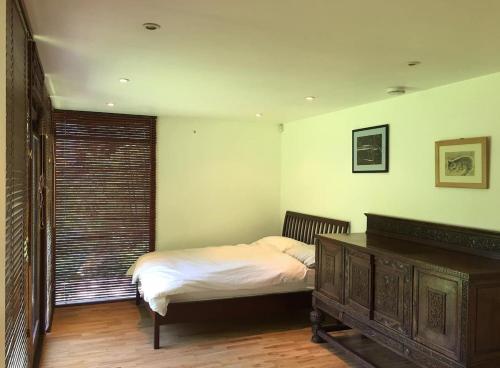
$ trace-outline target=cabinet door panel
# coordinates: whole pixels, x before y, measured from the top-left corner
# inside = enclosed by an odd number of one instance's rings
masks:
[[[471,336],[472,340],[471,345],[472,361],[477,362],[488,360],[500,362],[500,284],[494,281],[474,286],[471,293],[472,299],[471,308],[472,306]]]
[[[415,274],[415,290],[414,294],[416,308],[415,313],[415,340],[454,359],[459,360],[460,356],[460,334],[461,280],[449,276],[416,269]]]
[[[412,280],[412,266],[389,258],[376,257],[374,263],[375,267],[374,274],[374,320],[398,332],[411,336],[411,328]]]
[[[316,289],[320,292],[331,298],[336,302],[343,303],[344,298],[343,271],[344,270],[343,247],[332,243],[326,243],[322,242],[320,245],[318,274]]]
[[[364,253],[347,250],[346,255],[346,304],[354,311],[368,318],[372,318],[372,256]]]

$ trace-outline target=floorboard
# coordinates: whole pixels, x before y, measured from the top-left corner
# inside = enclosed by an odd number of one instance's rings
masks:
[[[156,351],[152,347],[152,322],[144,307],[136,307],[133,301],[84,306],[56,308],[52,331],[45,338],[41,361],[41,368],[97,368],[121,368],[152,367],[193,368],[248,367],[328,368],[360,367],[344,355],[323,344],[314,344],[310,342],[310,330],[307,320],[298,316],[265,322],[240,324],[230,323],[178,324],[161,327],[161,340],[162,348]],[[414,365],[384,349],[367,339],[362,338],[353,331],[337,333],[342,339],[374,362],[376,366],[386,368],[416,368]]]

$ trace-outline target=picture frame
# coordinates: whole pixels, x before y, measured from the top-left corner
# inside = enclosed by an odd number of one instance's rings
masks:
[[[389,124],[381,125],[358,129],[352,131],[352,173],[384,173],[389,171]]]
[[[475,138],[465,138],[439,141],[435,142],[435,187],[441,187],[485,189],[489,187],[489,137],[477,137]]]

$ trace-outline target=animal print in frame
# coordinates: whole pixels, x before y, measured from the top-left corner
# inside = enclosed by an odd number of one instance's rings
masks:
[[[436,187],[442,187],[469,188],[484,189],[488,188],[489,170],[489,141],[488,137],[479,137],[477,138],[467,138],[439,141],[435,143],[435,163]]]

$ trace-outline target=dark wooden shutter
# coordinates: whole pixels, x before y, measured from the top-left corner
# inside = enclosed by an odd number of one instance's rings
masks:
[[[156,121],[155,117],[67,111],[55,111],[53,115],[56,139],[56,274],[55,297],[56,305],[61,305],[124,299],[135,297],[135,290],[125,273],[130,265],[141,255],[155,248],[155,169]]]
[[[54,300],[54,273],[54,254],[55,232],[55,205],[54,201],[55,173],[55,145],[50,113],[50,109],[44,119],[45,133],[45,155],[44,159],[45,171],[45,216],[45,235],[46,243],[45,266],[45,330],[49,331],[52,323]]]
[[[27,92],[27,44],[28,36],[27,29],[17,5],[12,1],[7,1],[7,51],[6,55],[7,69],[6,91],[7,97],[6,156],[6,231],[5,246],[6,250],[5,269],[6,306],[5,311],[5,365],[9,368],[16,368],[27,367],[29,363],[28,324],[28,307],[26,278],[27,270],[27,228],[28,214],[27,199],[28,187],[27,170],[28,164],[27,149],[28,145],[27,126],[28,119],[27,108],[28,103]]]
[[[45,306],[45,330],[50,331],[53,317],[55,298],[55,273],[54,264],[55,224],[55,142],[50,109],[44,119],[45,141],[45,164],[45,189],[46,193],[45,212],[45,233],[46,241],[45,274]]]
[[[45,192],[43,209],[45,242],[44,265],[43,280],[45,295],[44,294],[45,313],[44,317],[45,325],[44,327],[45,331],[49,331],[52,323],[54,300],[54,276],[53,261],[55,237],[55,205],[54,201],[55,171],[55,151],[54,132],[51,114],[51,102],[45,88],[41,91],[40,102],[42,107],[40,113],[40,122],[42,125],[42,134],[44,142],[44,153],[43,162],[44,171],[43,175],[44,179],[44,183],[43,188]]]

